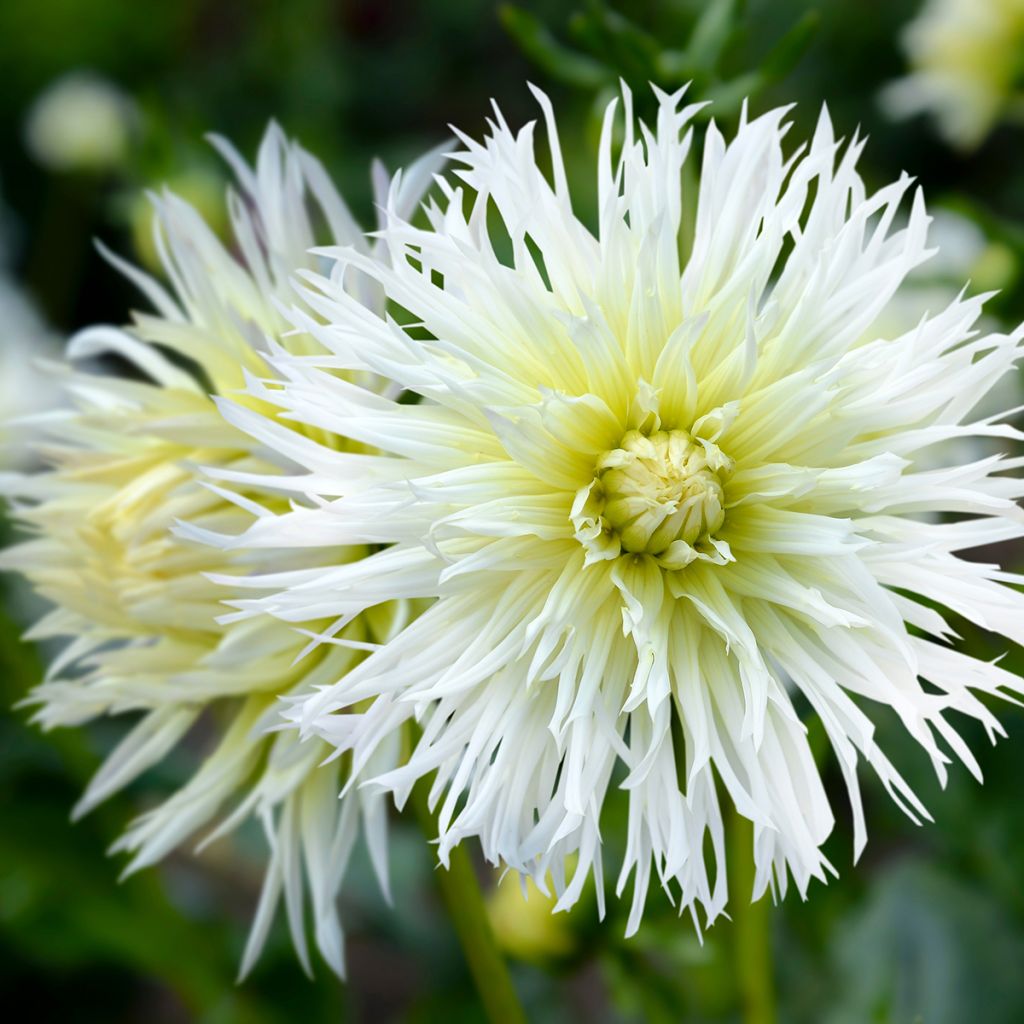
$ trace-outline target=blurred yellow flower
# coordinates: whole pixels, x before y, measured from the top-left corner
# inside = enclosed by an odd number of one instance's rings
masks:
[[[196,210],[213,233],[219,238],[225,238],[231,228],[223,200],[224,190],[224,179],[205,167],[195,166],[166,180],[166,188]],[[162,272],[162,262],[157,243],[159,228],[159,217],[149,197],[134,191],[125,206],[125,219],[131,234],[133,250],[140,265],[151,271]]]
[[[508,871],[501,879],[490,896],[487,907],[489,919],[499,946],[509,955],[525,961],[543,961],[565,956],[573,952],[575,942],[569,913],[552,913],[558,898],[554,893],[543,894],[531,880]]]
[[[908,25],[902,41],[911,65],[911,74],[893,83],[882,93],[883,104],[893,116],[901,117],[926,112],[932,113],[945,140],[959,149],[970,150],[978,146],[1011,107],[1021,66],[1021,47],[1024,42],[1024,0],[928,0],[915,20]]]

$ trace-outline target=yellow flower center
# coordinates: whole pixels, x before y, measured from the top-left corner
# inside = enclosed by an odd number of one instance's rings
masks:
[[[587,548],[591,560],[615,557],[621,553],[654,555],[667,568],[679,568],[702,556],[718,561],[714,535],[721,527],[725,519],[723,482],[732,470],[732,462],[714,443],[681,430],[644,432],[632,429],[624,435],[618,447],[601,455],[596,462],[594,480],[577,494],[572,516],[578,540]]]

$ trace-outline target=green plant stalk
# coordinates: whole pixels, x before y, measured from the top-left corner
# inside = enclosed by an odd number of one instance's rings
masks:
[[[752,823],[733,809],[728,820],[728,841],[727,858],[730,905],[733,921],[732,934],[735,969],[742,1008],[742,1018],[745,1024],[776,1024],[776,1012],[770,927],[771,902],[767,893],[756,902],[751,902],[754,874]]]
[[[499,949],[487,915],[482,892],[473,865],[465,848],[459,844],[450,854],[448,869],[439,864],[434,873],[446,909],[456,932],[488,1020],[492,1024],[526,1024],[526,1017],[514,988],[506,963]],[[437,836],[437,817],[430,811],[428,803],[429,779],[421,779],[413,789],[409,799],[425,836],[432,841]]]

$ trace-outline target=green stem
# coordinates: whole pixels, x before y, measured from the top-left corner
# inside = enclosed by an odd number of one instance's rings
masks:
[[[499,950],[487,915],[482,892],[473,865],[465,848],[459,844],[451,853],[447,870],[439,864],[435,873],[442,898],[456,932],[488,1020],[492,1024],[526,1024],[526,1018],[516,993],[506,964]],[[428,806],[429,780],[421,779],[414,788],[410,797],[413,809],[424,833],[430,840],[437,836],[437,819]]]
[[[776,1014],[770,927],[771,903],[767,894],[752,904],[751,897],[754,879],[753,841],[753,826],[749,820],[733,810],[728,823],[728,849],[727,854],[730,906],[733,919],[733,945],[736,974],[745,1024],[775,1024]]]
[[[97,204],[99,182],[93,175],[55,175],[49,181],[29,254],[25,277],[31,293],[36,298],[47,321],[57,328],[70,328],[74,320],[74,309],[87,263],[91,254],[89,213]]]

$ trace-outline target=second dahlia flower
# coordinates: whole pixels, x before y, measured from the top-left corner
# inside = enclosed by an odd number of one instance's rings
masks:
[[[338,760],[320,768],[331,748],[273,730],[277,698],[338,680],[372,642],[386,639],[409,615],[405,602],[384,602],[303,659],[308,637],[281,623],[219,623],[221,592],[203,573],[279,565],[181,541],[171,531],[181,517],[208,529],[240,528],[248,519],[202,472],[265,473],[275,466],[272,455],[217,415],[216,397],[239,391],[247,373],[267,373],[266,352],[276,338],[296,355],[320,350],[313,338],[291,330],[278,307],[293,300],[292,274],[323,263],[309,251],[319,239],[355,246],[372,261],[384,254],[368,244],[320,163],[272,125],[252,168],[223,140],[216,143],[239,179],[228,195],[234,246],[226,249],[192,206],[168,191],[155,197],[154,239],[172,289],[108,253],[154,308],[123,329],[104,325],[84,329],[70,341],[67,364],[53,368],[68,398],[66,408],[37,420],[31,441],[42,472],[6,475],[1,485],[29,539],[4,553],[0,566],[22,573],[53,608],[31,631],[32,638],[66,643],[29,701],[44,727],[78,725],[108,714],[135,720],[92,780],[75,812],[80,815],[137,779],[172,752],[197,762],[190,779],[135,821],[114,848],[132,853],[129,872],[154,863],[207,827],[206,843],[254,816],[263,824],[271,854],[241,972],[254,963],[282,894],[296,950],[308,970],[304,915],[311,910],[318,949],[336,973],[345,970],[336,898],[354,842],[362,831],[385,889],[386,808],[379,793],[361,789],[339,802],[337,789],[349,778],[348,765]],[[377,169],[375,191],[412,211],[438,159],[430,154],[392,183]],[[294,429],[288,442],[313,452],[323,471],[346,475],[350,444],[319,431]],[[326,566],[359,560],[367,546],[334,546],[316,555]],[[366,277],[348,281],[357,302],[381,303]],[[397,736],[378,750],[376,769],[397,764]],[[357,373],[361,386],[391,394],[394,386]],[[88,363],[98,357],[116,361],[105,368]]]
[[[275,353],[273,380],[250,379],[249,398],[278,408],[279,418],[373,447],[358,474],[334,472],[320,446],[296,443],[277,421],[224,404],[226,417],[305,469],[274,484],[297,494],[292,510],[264,509],[243,536],[218,540],[228,550],[288,549],[304,559],[347,544],[384,545],[362,561],[230,578],[240,615],[345,622],[382,602],[429,597],[434,605],[340,680],[294,702],[289,713],[304,731],[351,755],[357,772],[413,718],[420,729],[407,762],[362,785],[404,799],[416,780],[432,775],[442,861],[460,841],[477,838],[487,858],[554,888],[561,909],[574,903],[591,871],[602,896],[602,811],[612,786],[626,790],[629,812],[618,890],[634,880],[629,930],[637,928],[651,877],[697,919],[712,919],[725,907],[723,801],[753,822],[754,896],[792,880],[800,893],[833,870],[821,849],[835,822],[804,721],[816,715],[847,783],[858,855],[867,837],[857,770],[866,764],[913,819],[928,813],[874,739],[873,711],[892,710],[944,779],[953,757],[978,770],[952,714],[977,718],[993,738],[1001,729],[982,697],[1023,688],[1015,675],[958,651],[942,607],[1017,643],[1024,639],[1024,603],[1015,576],[959,552],[1024,535],[1016,458],[943,463],[943,443],[970,436],[1018,439],[1014,428],[970,412],[1021,355],[1021,334],[976,334],[983,297],[959,297],[901,334],[875,333],[905,276],[929,256],[925,205],[907,177],[870,194],[855,167],[863,142],[841,143],[824,113],[809,144],[787,154],[785,109],[742,121],[732,141],[707,128],[690,250],[680,169],[690,156],[692,107],[662,93],[656,125],[635,125],[627,92],[621,146],[614,103],[605,116],[597,167],[596,233],[574,210],[550,104],[541,96],[550,152],[536,155],[533,124],[515,133],[498,114],[482,143],[465,137],[456,178],[429,207],[430,229],[413,228],[394,210],[382,234],[394,260],[387,267],[344,249],[329,277],[311,274],[296,321],[331,355]],[[374,278],[402,316],[383,316],[352,299],[343,283],[358,272]],[[421,401],[401,403],[338,378],[337,367],[384,374]]]

